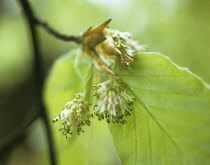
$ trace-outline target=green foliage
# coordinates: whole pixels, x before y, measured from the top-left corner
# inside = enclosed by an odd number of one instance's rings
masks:
[[[133,114],[125,118],[128,122],[125,124],[110,124],[109,127],[117,150],[122,163],[126,165],[142,164],[147,165],[153,164],[157,165],[172,164],[181,164],[185,165],[190,164],[201,164],[205,165],[209,164],[210,150],[210,134],[208,126],[210,123],[210,91],[208,86],[199,78],[186,69],[178,67],[165,56],[155,53],[139,53],[134,61],[129,67],[117,66],[117,73],[122,79],[131,93],[135,97]],[[88,87],[89,94],[91,90],[91,77],[92,73],[90,63],[92,62],[81,56],[79,51],[73,51],[57,60],[47,81],[45,93],[45,98],[46,104],[51,114],[52,119],[59,113],[67,101],[71,100],[75,93],[82,92],[84,84]],[[60,154],[61,164],[65,164],[65,161],[73,162],[77,164],[85,164],[88,162],[94,164],[103,164],[112,163],[106,158],[97,161],[97,157],[101,159],[106,152],[111,158],[110,152],[114,155],[114,151],[107,127],[104,123],[93,119],[90,127],[85,127],[85,133],[79,136],[74,136],[70,138],[70,145],[64,148],[61,142],[63,138],[58,130],[60,126],[57,124],[53,125]],[[102,138],[103,140],[93,141],[93,137]],[[102,136],[107,136],[105,142]],[[107,147],[105,152],[100,150]],[[88,83],[83,83],[88,79]],[[83,156],[83,160],[78,158]],[[91,147],[91,154],[89,153]]]
[[[147,43],[150,50],[164,53],[181,66],[185,66],[208,82],[210,82],[210,65],[209,47],[210,39],[209,16],[210,12],[209,8],[208,1],[196,1],[186,0],[168,1],[164,0],[156,1],[139,0],[119,1],[113,2],[111,6],[109,1],[92,0],[86,1],[70,0],[72,1],[62,0],[59,1],[55,0],[46,1],[38,0],[32,0],[30,2],[37,16],[48,22],[53,27],[62,33],[71,34],[78,34],[88,27],[108,18],[114,18],[111,27],[120,29],[124,31],[129,31],[142,43]],[[24,97],[23,91],[28,91],[27,96],[32,99],[34,84],[29,84],[30,88],[23,89],[19,87],[24,85],[31,76],[32,63],[31,54],[32,48],[30,44],[28,30],[20,10],[20,5],[14,1],[8,1],[4,0],[0,2],[0,70],[0,84],[1,104],[1,136],[5,139],[10,139],[4,135],[16,133],[17,127],[22,127],[22,124],[17,124],[17,120],[24,122],[28,120],[28,115],[23,116],[22,114],[35,114],[26,105],[26,99],[20,100],[19,96],[10,97],[9,92],[17,93],[15,89],[19,88],[20,94]],[[52,119],[57,115],[66,103],[74,97],[73,93],[82,92],[83,84],[73,65],[75,56],[71,53],[60,58],[53,67],[53,70],[47,81],[45,92],[46,104]],[[58,40],[47,33],[43,29],[39,27],[39,34],[44,64],[50,64],[54,58],[58,56],[64,52],[77,46],[73,43],[65,42]],[[57,131],[60,127],[58,123],[53,126],[61,164],[69,164],[70,160],[74,164],[82,164],[86,159],[81,160],[77,154],[82,153],[86,142],[71,143],[65,147],[66,140],[62,140],[61,133]],[[16,164],[21,161],[26,162],[25,152],[28,158],[32,158],[36,161],[30,162],[36,164],[44,164],[41,158],[34,153],[45,152],[41,145],[37,145],[37,141],[43,140],[39,133],[33,135],[35,140],[29,142],[30,146],[34,141],[38,149],[32,148],[34,152],[28,153],[27,150],[16,151],[16,157],[11,155],[11,160]],[[140,99],[147,105],[145,101],[159,99],[154,92],[141,89],[141,95]],[[108,134],[106,126],[99,123],[94,134],[104,136]],[[115,154],[103,146],[103,150],[108,152],[105,159],[112,159],[110,155]],[[104,159],[104,155],[97,149],[96,153],[98,159]],[[93,139],[95,144],[100,144],[100,141],[98,137]],[[173,79],[171,84],[167,83],[172,89],[176,82]],[[145,79],[141,78],[141,81],[145,81],[144,85],[148,85],[149,79]],[[137,106],[147,115],[147,111],[138,104]],[[88,81],[89,87],[87,92],[91,92],[91,81]],[[1,138],[0,144],[9,145]],[[103,139],[102,142],[108,144],[112,141]],[[202,130],[208,126],[209,122],[205,123]],[[193,100],[189,99],[190,104],[194,105]],[[149,112],[156,113],[152,111],[151,107],[148,107]],[[130,85],[125,78],[123,78],[129,86]],[[102,165],[103,160],[97,163]],[[191,82],[187,85],[191,88]],[[151,98],[146,99],[151,94]],[[123,128],[129,125],[127,123]],[[179,106],[179,102],[175,105]],[[165,129],[165,125],[161,123]],[[85,134],[89,134],[87,130]],[[125,13],[122,18],[122,13]],[[198,113],[201,113],[199,108]],[[168,114],[165,113],[160,116]],[[142,64],[140,68],[141,72]],[[14,115],[16,119],[13,119]],[[186,138],[189,138],[191,134]]]
[[[163,165],[168,164],[173,165],[178,164],[182,165],[192,164],[199,165],[197,164],[207,165],[210,161],[210,134],[209,130],[210,118],[210,90],[204,82],[186,69],[178,67],[165,56],[155,53],[140,53],[137,60],[131,64],[130,68],[118,67],[118,72],[129,88],[131,88],[136,100],[134,106],[134,111],[132,116],[127,118],[128,123],[124,125],[111,124],[110,128],[116,147],[123,164],[128,165],[141,164],[148,165],[152,164],[159,165]]]

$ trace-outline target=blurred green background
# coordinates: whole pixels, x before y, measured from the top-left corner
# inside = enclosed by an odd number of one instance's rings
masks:
[[[131,32],[133,38],[144,44],[148,45],[148,51],[155,52],[159,52],[168,56],[173,61],[180,66],[186,67],[199,76],[208,83],[210,83],[210,2],[209,0],[116,0],[29,0],[37,16],[44,19],[53,27],[59,31],[68,34],[79,34],[92,25],[96,25],[110,18],[113,19],[110,25],[110,28]],[[23,84],[28,87],[24,95],[32,99],[32,84],[31,80],[32,74],[32,60],[30,40],[26,23],[22,14],[19,4],[14,0],[0,0],[0,100],[0,142],[3,142],[14,129],[14,125],[18,125],[27,117],[20,113],[21,106],[26,104],[26,100],[17,97],[23,96]],[[38,120],[27,129],[21,144],[14,148],[7,159],[8,165],[25,165],[30,161],[30,165],[44,165],[48,163],[46,142],[42,123]],[[39,29],[39,34],[44,66],[47,74],[55,59],[70,50],[79,46],[74,43],[61,41],[51,36],[42,29]],[[113,164],[121,164],[114,148],[110,133],[104,125],[98,129],[98,135],[96,135],[93,142],[97,151],[98,155],[92,155],[95,163],[100,165]],[[60,158],[59,162],[63,165],[68,164],[78,164],[78,160],[83,158],[78,153],[83,152],[78,149],[76,152],[68,153],[68,147],[74,147],[78,148],[78,145],[72,146],[61,137],[59,138],[63,145],[59,147]],[[16,119],[20,122],[15,123]]]

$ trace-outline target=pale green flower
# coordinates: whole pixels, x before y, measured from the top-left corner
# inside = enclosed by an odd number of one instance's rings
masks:
[[[72,134],[75,130],[79,136],[80,132],[84,132],[82,129],[83,126],[88,125],[88,126],[90,125],[90,121],[89,118],[91,115],[89,114],[88,103],[84,101],[84,97],[83,94],[79,93],[80,94],[76,94],[75,98],[71,101],[66,103],[65,107],[58,116],[54,118],[53,122],[58,122],[56,121],[61,120],[62,122],[62,126],[60,130],[61,131],[63,135],[67,136],[68,134]]]
[[[106,118],[107,122],[110,123],[110,122],[115,123],[125,123],[124,116],[132,115],[131,114],[132,111],[133,97],[127,93],[125,88],[122,83],[118,80],[109,80],[99,84],[95,87],[95,91],[94,95],[97,97],[98,101],[96,106],[95,107],[94,112],[96,116],[98,116],[99,121],[100,120]]]
[[[105,29],[106,36],[111,36],[117,49],[119,50],[120,54],[120,58],[118,58],[123,65],[124,63],[127,67],[131,61],[132,62],[135,57],[135,53],[145,51],[146,49],[144,45],[140,45],[137,41],[133,40],[133,39],[130,33],[126,32],[121,32],[117,30],[113,30],[108,28]]]

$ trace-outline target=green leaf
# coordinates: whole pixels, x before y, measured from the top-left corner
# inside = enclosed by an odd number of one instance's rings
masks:
[[[116,147],[121,160],[124,165],[189,165],[205,165],[210,164],[210,89],[208,85],[204,83],[201,79],[184,68],[179,67],[172,62],[165,56],[155,53],[139,53],[136,60],[127,68],[120,66],[117,68],[117,72],[135,97],[134,108],[133,114],[126,118],[127,123],[123,125],[117,124],[111,124],[110,128],[114,141]]]

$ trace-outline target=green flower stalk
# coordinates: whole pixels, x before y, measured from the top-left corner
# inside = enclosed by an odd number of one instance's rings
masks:
[[[88,125],[88,126],[90,125],[90,121],[89,119],[91,115],[89,114],[88,103],[84,101],[84,95],[80,93],[78,93],[72,101],[66,103],[65,107],[61,112],[59,115],[54,118],[53,122],[58,122],[56,121],[61,120],[62,122],[62,126],[60,130],[64,136],[65,134],[66,138],[68,134],[70,134],[72,135],[75,130],[79,136],[80,132],[84,132],[82,129],[83,126]]]
[[[126,91],[125,87],[124,87],[122,82],[114,80],[109,80],[95,86],[95,91],[94,96],[96,96],[98,100],[98,102],[95,106],[94,112],[97,117],[98,115],[98,119],[101,120],[105,118],[108,123],[112,122],[113,123],[120,123],[124,124],[126,121],[124,120],[124,116],[126,116],[131,115],[133,102],[133,97],[129,95]]]

